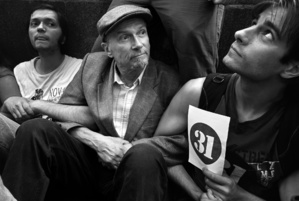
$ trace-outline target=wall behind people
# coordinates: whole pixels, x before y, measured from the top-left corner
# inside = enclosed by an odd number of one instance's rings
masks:
[[[66,14],[68,20],[70,33],[67,44],[67,54],[71,56],[82,58],[86,53],[90,51],[97,36],[96,23],[109,7],[111,0],[0,0],[0,45],[8,51],[5,53],[11,57],[13,66],[19,63],[30,59],[37,55],[29,43],[26,24],[30,10],[37,5],[41,3],[47,3],[52,4]],[[223,57],[227,52],[234,38],[233,36],[235,31],[247,26],[251,23],[251,9],[258,0],[234,0],[235,3],[225,6],[225,12],[223,20],[222,29],[219,45],[219,64],[216,72],[228,72],[227,68],[223,65],[221,61]],[[167,39],[166,34],[161,22],[157,16],[156,12],[150,8],[155,19],[150,24],[149,34],[151,39],[151,56],[155,59],[160,60],[168,64],[173,64],[177,61],[171,42]]]
[[[53,5],[67,16],[69,27],[69,34],[67,44],[66,53],[71,56],[83,58],[86,53],[90,51],[96,38],[98,35],[96,27],[96,23],[107,10],[112,0],[21,0],[0,0],[0,45],[7,50],[7,55],[10,55],[14,66],[19,63],[30,59],[37,55],[37,54],[32,48],[29,41],[26,23],[29,16],[30,10],[40,3],[47,3]],[[152,40],[156,42],[152,45],[152,51],[151,55],[158,60],[162,60],[169,64],[175,63],[175,55],[171,47],[171,45],[166,38],[166,34],[161,23],[157,17],[152,22],[150,26],[153,26],[149,34],[158,36]],[[153,10],[153,14],[157,15]]]
[[[26,25],[31,9],[42,3],[46,3],[51,4],[58,8],[61,12],[65,14],[68,20],[69,30],[69,34],[67,44],[67,54],[75,57],[82,58],[90,50],[97,35],[96,24],[98,20],[106,11],[110,3],[110,0],[88,0],[57,1],[51,0],[46,1],[38,0],[40,1],[21,0],[0,0],[0,45],[6,49],[6,54],[10,56],[14,64],[14,66],[19,63],[31,59],[38,54],[31,47],[28,37],[28,28]]]

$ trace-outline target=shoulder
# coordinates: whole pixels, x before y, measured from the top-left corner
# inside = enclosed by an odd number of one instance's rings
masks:
[[[9,69],[6,67],[0,66],[0,78],[7,76],[13,76],[13,72]]]
[[[66,61],[68,64],[75,65],[81,65],[82,61],[82,59],[77,58],[66,55],[65,56]]]
[[[28,61],[26,61],[21,63],[16,66],[15,65],[14,72],[14,73],[16,77],[19,76],[23,76],[21,75],[27,72],[32,70],[34,66],[34,62],[36,59],[36,57]]]
[[[88,65],[88,68],[100,68],[107,65],[107,63],[112,61],[112,59],[108,57],[106,53],[104,52],[93,52],[95,53],[90,53],[86,54],[82,62],[83,69],[84,67],[85,69]]]
[[[108,72],[108,68],[109,70],[111,65],[112,59],[104,52],[93,52],[95,53],[90,53],[85,56],[82,62],[81,69],[81,71],[83,78],[85,81],[94,80],[96,81],[99,80],[103,73]]]
[[[193,79],[189,81],[185,84],[183,86],[177,94],[176,97],[184,102],[186,102],[187,105],[192,105],[197,107],[199,102],[200,97],[202,92],[204,82],[206,78],[204,77],[201,78]]]

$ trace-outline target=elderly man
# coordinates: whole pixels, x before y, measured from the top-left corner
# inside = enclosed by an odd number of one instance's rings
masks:
[[[147,9],[129,5],[123,5],[108,11],[98,22],[98,29],[103,38],[102,45],[106,52],[87,54],[79,71],[66,90],[60,101],[65,105],[49,103],[37,100],[30,103],[32,110],[36,113],[44,113],[56,119],[74,122],[64,126],[68,129],[68,133],[55,123],[40,119],[25,122],[17,131],[17,136],[10,153],[3,175],[3,182],[18,200],[99,200],[103,199],[130,200],[165,200],[167,188],[167,167],[161,153],[150,146],[137,144],[141,138],[151,138],[164,110],[179,87],[179,83],[177,74],[161,63],[150,59],[150,47],[146,24],[151,18],[151,12]],[[89,129],[83,125],[93,129]]]
[[[119,5],[132,4],[144,7],[152,7],[157,13],[160,18],[163,25],[168,36],[172,42],[177,56],[179,71],[183,82],[186,82],[191,79],[201,77],[213,72],[216,72],[216,68],[218,61],[218,48],[217,50],[224,7],[218,4],[226,4],[235,3],[235,0],[190,0],[186,1],[178,0],[112,0],[109,9]],[[91,51],[102,51],[101,42],[101,36],[100,34]]]

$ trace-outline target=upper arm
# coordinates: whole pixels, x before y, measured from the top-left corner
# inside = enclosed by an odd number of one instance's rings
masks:
[[[188,115],[189,104],[190,105],[197,107],[199,102],[200,97],[203,84],[205,78],[199,78],[197,79],[191,80],[184,85],[178,92],[174,97],[166,110],[163,115],[155,132],[155,136],[164,135],[173,135],[181,133],[187,129]]]
[[[16,81],[14,76],[5,76],[0,78],[0,87],[1,85],[0,94],[0,100],[1,104],[8,98],[12,96],[20,96],[21,98],[21,95],[19,87]]]

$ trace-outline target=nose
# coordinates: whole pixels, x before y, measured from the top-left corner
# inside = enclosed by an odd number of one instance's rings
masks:
[[[239,44],[246,45],[249,43],[250,43],[250,41],[253,35],[253,31],[251,27],[245,29],[243,29],[235,32],[235,36],[234,34],[235,39]]]
[[[37,28],[37,31],[42,32],[46,31],[45,30],[45,27],[42,21]]]
[[[134,36],[133,39],[133,43],[132,48],[135,49],[140,49],[142,47],[142,43],[140,38],[138,36]]]

